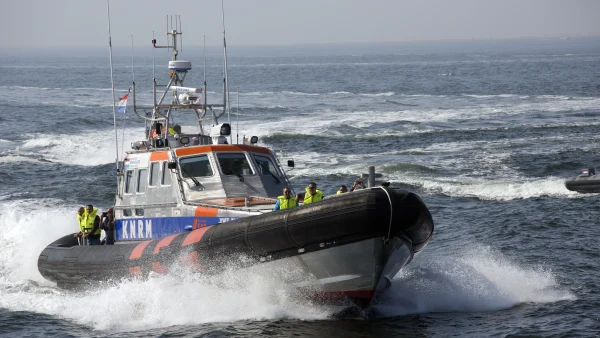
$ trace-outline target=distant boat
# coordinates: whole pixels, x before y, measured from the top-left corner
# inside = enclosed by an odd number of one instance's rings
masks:
[[[570,179],[566,180],[565,185],[568,190],[574,191],[582,193],[600,193],[600,175],[596,174],[596,173],[594,168],[589,168],[587,169],[583,169],[581,174],[577,176]]]

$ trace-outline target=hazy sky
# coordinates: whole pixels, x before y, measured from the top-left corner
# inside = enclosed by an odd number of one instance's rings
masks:
[[[225,0],[225,11],[228,45],[259,45],[372,42],[455,39],[472,39],[573,36],[578,35],[600,35],[600,0],[324,0]],[[0,42],[3,47],[59,47],[66,46],[97,47],[108,46],[106,0],[0,0]],[[136,45],[149,44],[154,30],[159,44],[165,43],[166,15],[180,14],[183,22],[184,46],[201,46],[204,34],[207,38],[207,45],[220,45],[222,33],[220,0],[112,0],[110,4],[113,46],[129,46],[132,34]]]

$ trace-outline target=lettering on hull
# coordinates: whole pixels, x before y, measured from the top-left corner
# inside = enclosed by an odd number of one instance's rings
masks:
[[[129,220],[121,220],[122,227],[121,232],[122,236],[121,240],[136,239],[149,239],[153,238],[152,231],[152,219],[144,219],[146,220],[138,219],[133,219]]]
[[[141,218],[121,219],[116,221],[116,240],[121,241],[155,239],[186,231],[199,229],[216,224],[228,222],[236,219],[239,217],[162,217],[160,218]]]

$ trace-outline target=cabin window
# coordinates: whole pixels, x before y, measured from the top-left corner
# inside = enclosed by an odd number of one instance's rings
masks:
[[[150,169],[150,175],[149,186],[154,187],[152,186],[157,186],[158,184],[160,169],[159,164],[160,166],[160,162],[151,162]]]
[[[258,155],[254,155],[254,158],[257,164],[257,168],[258,172],[262,175],[279,175],[277,168],[269,157],[265,156]]]
[[[129,194],[133,193],[133,185],[134,177],[133,175],[134,171],[132,170],[127,170],[125,176],[126,176],[125,181],[125,194]]]
[[[243,153],[219,153],[217,157],[221,170],[224,175],[250,175],[254,174],[246,157]]]
[[[161,169],[162,174],[161,181],[161,185],[166,186],[170,186],[171,184],[171,175],[170,170],[169,170],[167,165],[167,161],[163,161],[162,164],[162,171]]]
[[[144,193],[146,188],[147,180],[147,169],[139,169],[138,174],[137,187],[136,191],[138,192],[136,193]]]
[[[184,178],[195,177],[204,177],[213,175],[213,171],[211,166],[207,155],[202,155],[200,156],[188,157],[180,159],[179,163],[181,169],[181,173]]]
[[[123,216],[126,217],[130,217],[132,216],[132,212],[131,209],[123,209]]]
[[[135,215],[138,216],[144,216],[144,209],[137,208],[133,209],[135,210]]]

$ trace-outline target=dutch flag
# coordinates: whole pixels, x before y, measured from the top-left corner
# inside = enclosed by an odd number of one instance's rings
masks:
[[[128,94],[127,94],[121,98],[119,98],[118,108],[118,112],[121,113],[125,113],[128,98]]]

